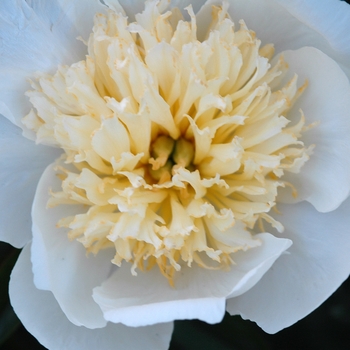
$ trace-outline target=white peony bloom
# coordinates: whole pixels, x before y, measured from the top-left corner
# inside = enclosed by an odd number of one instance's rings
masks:
[[[1,0],[0,5],[0,112],[3,116],[0,120],[0,239],[23,249],[12,274],[10,286],[11,303],[24,326],[48,349],[166,349],[170,342],[174,320],[199,319],[212,324],[220,322],[225,312],[255,321],[265,332],[274,333],[291,325],[315,309],[338,288],[350,273],[349,249],[350,131],[350,6],[337,0],[230,0],[226,1],[150,0],[146,2],[131,0],[74,0]]]

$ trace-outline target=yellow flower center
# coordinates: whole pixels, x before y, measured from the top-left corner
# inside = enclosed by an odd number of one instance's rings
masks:
[[[33,90],[26,93],[35,108],[23,120],[27,127],[36,132],[37,142],[61,147],[65,151],[56,167],[62,182],[62,191],[53,193],[49,205],[83,204],[87,206],[86,212],[61,220],[57,225],[69,228],[69,238],[79,240],[89,252],[97,253],[102,249],[114,247],[116,253],[112,262],[119,266],[125,261],[132,263],[131,271],[149,269],[156,265],[171,283],[174,274],[184,264],[190,266],[193,262],[210,269],[224,268],[234,263],[234,252],[256,247],[262,243],[254,237],[254,229],[265,220],[280,231],[284,227],[267,213],[275,206],[278,187],[286,185],[282,178],[285,171],[297,173],[310,156],[311,148],[306,149],[300,139],[305,122],[302,114],[299,122],[288,127],[287,113],[306,85],[297,89],[297,76],[280,88],[281,77],[288,67],[281,58],[272,66],[273,45],[260,46],[260,42],[241,20],[237,31],[228,14],[226,2],[221,8],[213,6],[211,22],[204,40],[198,41],[196,19],[191,7],[186,8],[191,20],[186,22],[177,8],[164,13],[163,3],[148,2],[143,13],[136,15],[137,22],[129,24],[123,14],[110,10],[107,16],[98,13],[88,44],[88,54],[85,60],[69,66],[61,66],[53,76],[41,73],[32,84]]]

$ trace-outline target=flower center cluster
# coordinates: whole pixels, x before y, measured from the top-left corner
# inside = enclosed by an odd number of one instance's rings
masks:
[[[94,28],[89,40],[86,60],[67,66],[61,66],[53,76],[40,73],[32,83],[33,90],[27,93],[34,108],[24,119],[25,125],[36,133],[37,142],[61,148],[64,152],[57,164],[57,173],[62,182],[61,190],[52,194],[49,205],[83,205],[81,214],[62,219],[57,225],[69,228],[69,238],[79,240],[92,254],[112,247],[115,251],[113,263],[119,265],[124,261],[132,263],[131,271],[149,269],[156,265],[170,281],[183,264],[190,266],[193,262],[210,269],[222,268],[234,263],[234,252],[253,248],[262,243],[254,237],[254,231],[265,220],[280,231],[284,227],[268,214],[275,205],[278,187],[286,185],[282,178],[286,170],[297,174],[311,152],[300,139],[304,124],[304,118],[288,127],[287,113],[306,85],[297,88],[297,76],[283,86],[279,84],[287,66],[281,58],[272,66],[273,45],[261,46],[254,33],[241,21],[239,30],[235,30],[234,24],[228,15],[226,3],[221,7],[213,7],[212,18],[206,34],[197,28],[196,18],[191,7],[186,8],[191,20],[186,22],[177,8],[166,12],[167,1],[146,2],[144,13],[136,15],[136,22],[129,24],[125,15],[111,10],[106,15],[96,14]],[[200,41],[197,32],[203,37]]]
[[[150,175],[154,181],[161,183],[171,180],[173,174],[175,174],[177,169],[185,168],[191,171],[195,169],[192,163],[195,151],[193,140],[187,140],[184,138],[180,138],[175,140],[167,136],[161,135],[151,145],[151,152],[152,157],[149,161],[150,165],[148,168]]]

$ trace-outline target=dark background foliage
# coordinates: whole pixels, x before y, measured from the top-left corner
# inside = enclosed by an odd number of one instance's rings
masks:
[[[269,335],[265,333],[254,323],[242,320],[239,316],[232,317],[227,314],[221,324],[211,325],[198,321],[175,321],[175,328],[171,343],[170,350],[191,350],[195,349],[208,350],[291,350],[299,349],[336,350],[350,350],[350,345],[350,277],[327,301],[311,314],[294,325],[274,335]],[[0,350],[18,350],[29,349],[36,350],[45,349],[23,327],[13,311],[8,298],[8,283],[10,274],[20,251],[7,244],[0,242]],[[350,0],[341,0],[346,2],[350,4]]]

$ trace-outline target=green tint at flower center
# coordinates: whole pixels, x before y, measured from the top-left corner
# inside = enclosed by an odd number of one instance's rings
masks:
[[[192,163],[194,156],[194,147],[193,143],[183,138],[178,139],[176,141],[169,137],[165,136],[159,136],[151,146],[151,153],[152,157],[150,160],[149,172],[152,178],[158,182],[162,183],[170,180],[173,173],[173,168],[175,170],[182,167],[191,171],[195,169]]]
[[[280,231],[284,227],[268,213],[275,206],[279,187],[288,185],[283,179],[285,172],[298,173],[312,152],[312,147],[305,147],[301,139],[306,119],[301,112],[300,120],[289,125],[288,112],[307,84],[298,88],[296,74],[287,84],[280,85],[288,66],[281,57],[272,65],[273,46],[269,44],[261,47],[261,43],[241,20],[238,31],[229,16],[227,5],[212,8],[212,19],[203,42],[198,40],[196,18],[191,7],[186,8],[191,20],[186,22],[178,9],[167,10],[167,1],[147,2],[145,12],[136,15],[136,22],[129,24],[124,14],[112,11],[106,15],[96,14],[93,31],[89,38],[87,59],[69,66],[61,66],[53,76],[41,72],[32,83],[33,90],[27,93],[34,108],[22,121],[37,134],[37,142],[60,147],[65,154],[57,163],[57,174],[62,182],[61,191],[51,193],[50,206],[83,204],[87,209],[85,213],[61,219],[58,225],[69,229],[69,238],[79,240],[88,251],[96,254],[103,249],[115,249],[114,264],[131,263],[131,272],[136,275],[136,269],[147,270],[156,265],[171,283],[175,272],[194,263],[209,269],[227,268],[234,263],[234,252],[253,249],[261,244],[254,232],[264,231],[263,222],[267,222]]]

